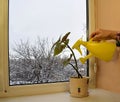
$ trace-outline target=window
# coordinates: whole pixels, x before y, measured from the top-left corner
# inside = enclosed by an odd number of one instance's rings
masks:
[[[70,38],[71,46],[78,39],[82,37],[85,41],[86,39],[86,31],[87,27],[86,18],[86,11],[87,5],[86,0],[75,0],[77,1],[69,0],[9,0],[9,55],[10,85],[16,85],[33,84],[37,83],[41,84],[46,83],[57,82],[68,81],[70,77],[71,76],[76,75],[76,72],[69,65],[65,67],[61,64],[63,58],[67,57],[67,52],[61,57],[54,58],[53,54],[54,53],[50,51],[52,46],[52,42],[54,42],[58,39],[60,35],[64,34],[70,31],[71,33]],[[83,65],[83,64],[79,63],[81,73],[85,76],[87,72],[87,63]],[[87,54],[85,50],[84,55]]]
[[[49,75],[44,75],[43,73],[48,71],[42,68],[50,68],[45,66],[50,66],[48,62],[45,62],[46,58],[46,52],[49,56],[49,49],[52,46],[46,44],[50,44],[56,40],[60,35],[65,33],[69,31],[71,32],[71,36],[70,39],[72,39],[71,45],[79,38],[81,37],[86,38],[86,26],[87,22],[86,24],[86,7],[83,9],[84,13],[82,18],[80,15],[80,13],[82,9],[80,8],[79,4],[84,3],[84,7],[86,5],[86,1],[78,0],[72,1],[74,0],[50,0],[52,1],[46,0],[28,0],[14,0],[4,0],[0,0],[0,6],[4,9],[0,9],[1,11],[0,22],[1,20],[0,26],[1,24],[0,31],[1,36],[0,39],[0,46],[1,50],[0,57],[1,55],[0,62],[0,85],[1,83],[0,90],[0,97],[5,96],[24,95],[55,92],[64,91],[68,89],[67,84],[68,86],[68,82],[65,82],[69,79],[67,78],[69,77],[65,78],[66,76],[60,74],[63,74],[62,69],[50,70],[51,71],[46,73]],[[40,69],[39,75],[41,75],[40,77],[32,75],[36,72],[33,70],[37,67],[39,71]],[[39,50],[41,50],[38,55],[42,56],[40,60],[35,60]],[[34,54],[34,56],[27,56],[30,54],[31,55],[30,51],[33,51],[32,55]],[[23,52],[23,56],[20,56],[21,52]],[[57,71],[61,71],[61,73],[56,73]],[[37,61],[41,61],[39,65]],[[81,19],[82,19],[82,23],[80,24]],[[57,62],[53,63],[57,65]],[[45,83],[51,83],[49,84],[43,84]],[[83,35],[78,35],[80,34],[85,34]],[[36,46],[35,47],[36,44],[40,44]],[[24,53],[26,55],[23,57]],[[25,60],[29,58],[31,59],[27,60]],[[9,12],[9,17],[8,14],[8,10]],[[60,83],[55,83],[55,82],[59,82]],[[41,84],[36,84],[36,83],[40,83]],[[8,34],[9,32],[9,36],[8,38]],[[46,49],[46,45],[47,47],[48,49]],[[45,63],[44,65],[43,67],[43,63]],[[69,74],[69,70],[65,70],[68,71]],[[43,75],[42,75],[40,74],[41,72]],[[53,78],[57,78],[57,80],[55,79]],[[56,76],[53,75],[56,74]],[[44,53],[41,52],[43,51]],[[40,54],[42,53],[43,55]],[[36,73],[38,72],[37,70]],[[22,85],[25,84],[27,85]]]

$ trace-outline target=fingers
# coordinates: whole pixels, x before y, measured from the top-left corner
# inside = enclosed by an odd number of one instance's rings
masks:
[[[102,32],[99,30],[96,31],[90,34],[89,38],[91,39],[92,38],[94,40],[100,36],[98,35]]]
[[[96,32],[92,32],[94,33],[90,34],[90,39],[94,37],[96,34]]]
[[[102,39],[100,35],[98,34],[97,34],[91,39],[94,41],[98,41],[98,42]]]

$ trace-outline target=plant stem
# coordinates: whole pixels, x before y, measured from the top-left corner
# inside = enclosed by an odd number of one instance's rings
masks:
[[[83,78],[81,74],[79,72],[74,66],[75,65],[73,65],[70,63],[69,63],[75,70],[77,72],[78,76],[79,79],[80,77]]]
[[[78,71],[78,69],[77,60],[73,51],[69,45],[66,46],[71,50],[69,51],[71,51],[75,61],[75,65]]]
[[[66,45],[70,50],[71,51],[75,61],[75,66],[77,67],[75,67],[70,63],[69,63],[76,71],[78,75],[78,79],[80,76],[82,79],[82,75],[79,73],[78,68],[77,60],[73,51],[71,47],[67,44]]]

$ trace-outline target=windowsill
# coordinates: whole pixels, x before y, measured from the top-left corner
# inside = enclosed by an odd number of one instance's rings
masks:
[[[0,102],[120,102],[120,94],[114,93],[100,89],[91,89],[89,92],[89,96],[84,98],[77,98],[71,97],[69,93],[67,92],[58,93],[50,94],[42,95],[30,96],[16,97],[6,98],[2,98],[1,97]]]

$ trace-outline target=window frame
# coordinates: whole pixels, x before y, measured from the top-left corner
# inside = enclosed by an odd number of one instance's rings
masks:
[[[9,64],[8,59],[8,49],[9,51],[8,44],[8,28],[9,30],[8,25],[8,10],[9,6],[8,4],[9,0],[0,0],[0,37],[1,35],[0,40],[0,97],[18,96],[27,95],[44,94],[48,93],[59,92],[68,91],[69,89],[69,82],[52,83],[48,84],[40,84],[28,85],[10,86],[9,85],[9,75],[8,62]],[[89,33],[95,30],[95,23],[94,0],[88,0],[88,6],[89,10],[88,11],[89,15],[88,22],[88,31]]]

